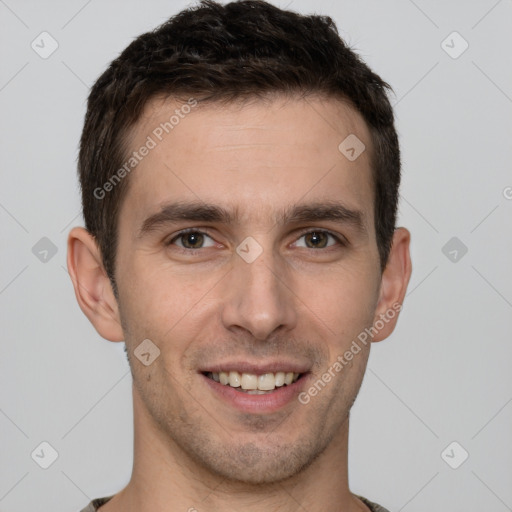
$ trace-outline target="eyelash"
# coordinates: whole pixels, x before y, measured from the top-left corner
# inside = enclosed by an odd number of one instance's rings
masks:
[[[302,232],[298,238],[299,239],[310,233],[321,233],[326,234],[330,236],[336,240],[340,246],[346,247],[349,244],[341,237],[327,230],[321,229],[309,229],[309,230]],[[188,228],[179,232],[171,239],[165,243],[166,246],[170,246],[177,240],[181,237],[190,233],[207,235],[209,237],[213,239],[207,230],[200,230],[196,228]],[[191,254],[201,250],[205,248],[190,249],[186,248],[182,248],[177,246],[176,249],[181,252]],[[318,251],[323,248],[318,249],[312,248],[305,248],[314,251]],[[325,251],[333,248],[333,246],[330,246],[323,249]]]

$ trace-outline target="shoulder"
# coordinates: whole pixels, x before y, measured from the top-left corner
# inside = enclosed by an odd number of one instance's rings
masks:
[[[387,509],[380,505],[376,503],[372,502],[365,498],[359,495],[356,495],[363,503],[369,507],[372,512],[389,512],[388,509]]]
[[[108,496],[110,497],[99,498],[92,501],[83,509],[79,512],[97,512],[99,508],[100,507],[105,504],[111,499],[114,497],[112,496]]]

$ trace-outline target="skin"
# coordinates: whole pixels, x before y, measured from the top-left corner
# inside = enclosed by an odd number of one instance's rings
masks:
[[[349,491],[347,471],[349,412],[359,390],[370,350],[370,342],[306,405],[294,400],[278,411],[266,414],[243,413],[224,403],[206,386],[198,371],[206,365],[234,358],[263,361],[276,357],[310,364],[310,382],[316,381],[363,331],[404,298],[411,273],[408,229],[395,229],[392,250],[384,273],[380,271],[375,229],[370,161],[371,143],[368,128],[358,112],[333,98],[276,98],[240,105],[199,104],[131,171],[128,191],[120,210],[116,274],[119,296],[116,300],[93,238],[84,228],[73,228],[68,239],[68,266],[80,307],[103,338],[115,342],[125,340],[133,377],[134,429],[134,465],[131,481],[100,512],[150,512],[187,510],[230,511],[360,511],[369,509]],[[184,221],[161,225],[139,238],[140,225],[166,201],[203,201],[239,211],[238,223]],[[338,201],[361,212],[366,234],[349,224],[326,220],[288,224],[276,223],[274,216],[287,206],[315,202]],[[160,123],[166,121],[180,104],[170,99],[151,100],[129,141],[136,150]],[[365,143],[367,149],[352,163],[337,148],[350,133]],[[248,235],[256,239],[264,252],[253,262],[247,264],[235,250]],[[143,339],[151,339],[161,354],[147,367],[132,354]],[[188,237],[174,238],[185,227],[209,232],[201,241]],[[398,314],[373,337],[373,343],[385,339],[395,328]],[[325,230],[349,241],[345,246],[325,234],[316,239],[302,232]]]

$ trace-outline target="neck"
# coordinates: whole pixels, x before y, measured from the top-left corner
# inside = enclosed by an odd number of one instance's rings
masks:
[[[226,479],[207,470],[197,461],[192,460],[183,450],[161,432],[152,422],[134,386],[133,392],[134,406],[134,463],[131,479],[127,486],[103,507],[99,512],[172,512],[177,511],[200,512],[206,510],[210,512],[228,512],[242,510],[249,512],[261,512],[271,510],[286,512],[305,510],[309,512],[360,512],[368,509],[349,491],[347,470],[348,448],[348,418],[322,454],[301,472],[285,480],[276,483],[256,485]]]

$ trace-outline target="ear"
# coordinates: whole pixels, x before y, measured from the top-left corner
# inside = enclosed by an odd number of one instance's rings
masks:
[[[68,238],[67,266],[72,281],[79,306],[100,335],[107,340],[116,342],[125,340],[121,326],[117,301],[114,295],[110,281],[104,269],[100,251],[95,239],[85,228],[77,227],[70,231]]]
[[[372,341],[376,342],[381,341],[388,337],[393,331],[396,325],[405,295],[412,271],[412,267],[409,248],[410,244],[410,232],[405,228],[396,228],[394,233],[388,261],[381,278],[381,284],[378,301],[374,317]]]

